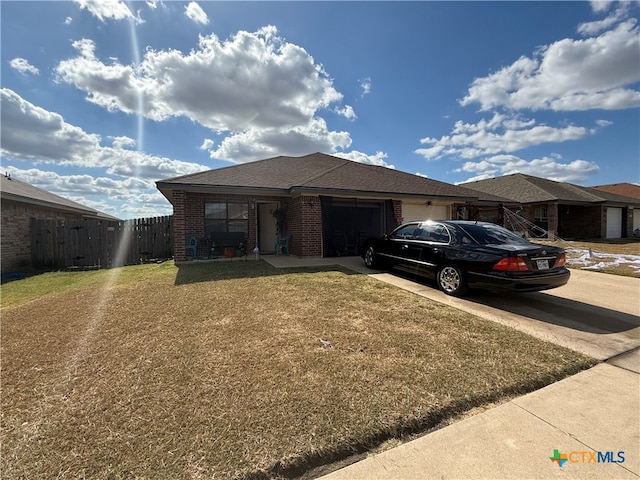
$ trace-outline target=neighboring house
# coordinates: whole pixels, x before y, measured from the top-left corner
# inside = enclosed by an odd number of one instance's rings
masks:
[[[297,256],[327,256],[356,254],[360,243],[365,237],[382,235],[404,221],[415,219],[450,219],[459,209],[492,208],[497,212],[501,199],[442,182],[384,167],[364,164],[320,153],[298,157],[281,156],[160,181],[156,186],[173,205],[174,255],[176,262],[187,260],[186,238],[199,239],[198,256],[213,244],[218,248],[243,239],[250,253],[257,245],[262,253],[273,253],[278,235],[291,235],[288,251]],[[284,218],[279,231],[276,217],[281,213]]]
[[[549,236],[556,236],[567,239],[606,238],[630,238],[634,229],[634,221],[640,208],[640,200],[598,189],[549,180],[533,176],[518,173],[489,179],[465,183],[462,186],[481,192],[502,196],[521,203],[523,208],[519,214],[549,232]]]
[[[617,183],[615,184],[602,185],[591,187],[596,189],[615,194],[633,198],[640,201],[640,185],[628,183]],[[633,210],[633,231],[635,232],[640,229],[640,207]]]
[[[640,185],[636,184],[626,183],[617,183],[613,184],[601,185],[590,187],[600,190],[640,200]]]
[[[1,219],[1,273],[12,272],[27,269],[31,266],[31,249],[30,226],[31,218],[42,219],[89,219],[114,220],[118,219],[93,209],[2,174],[0,178]]]

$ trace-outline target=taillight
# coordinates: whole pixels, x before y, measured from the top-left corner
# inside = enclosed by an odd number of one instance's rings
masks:
[[[505,257],[496,263],[493,267],[494,270],[505,271],[527,271],[528,267],[523,258],[517,257]]]
[[[565,266],[566,262],[566,254],[564,253],[562,253],[556,262],[555,267],[561,267]]]

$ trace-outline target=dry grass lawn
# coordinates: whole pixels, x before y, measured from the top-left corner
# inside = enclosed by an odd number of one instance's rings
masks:
[[[338,270],[276,270],[261,261],[202,264],[177,268],[171,263],[131,267],[97,272],[48,274],[2,285],[2,325],[1,470],[3,479],[35,478],[170,479],[294,477],[313,467],[437,425],[441,421],[485,403],[533,390],[594,364],[589,358],[384,284],[368,277]]]

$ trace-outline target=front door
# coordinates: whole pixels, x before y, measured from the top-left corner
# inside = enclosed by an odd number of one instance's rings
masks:
[[[258,203],[258,246],[261,253],[274,253],[275,245],[277,238],[276,220],[272,212],[278,208],[279,204],[275,202],[273,203]]]

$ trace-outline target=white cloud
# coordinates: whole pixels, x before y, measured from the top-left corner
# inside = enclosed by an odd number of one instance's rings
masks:
[[[93,15],[103,22],[107,19],[111,18],[116,20],[129,19],[135,20],[141,23],[141,20],[133,15],[126,3],[126,2],[118,0],[73,0],[79,4],[81,9],[86,9]]]
[[[371,84],[371,78],[369,77],[364,78],[366,79],[361,80],[360,85],[362,89],[362,91],[361,98],[367,95],[371,92],[372,85]]]
[[[212,139],[205,138],[201,146],[199,148],[202,150],[211,150],[215,143]]]
[[[334,153],[335,156],[358,162],[367,164],[387,167],[395,170],[395,166],[387,163],[385,160],[388,156],[386,153],[378,151],[373,155],[365,154],[365,153],[353,150],[349,152],[340,152]]]
[[[526,119],[516,116],[508,116],[496,113],[490,120],[482,119],[476,124],[464,123],[460,121],[456,122],[452,133],[439,138],[425,137],[419,143],[428,146],[414,151],[429,160],[455,155],[462,158],[474,158],[480,156],[513,152],[544,143],[556,143],[583,138],[592,132],[585,128],[576,126],[554,127],[543,125],[536,125],[534,119]]]
[[[124,148],[135,146],[135,141],[128,137],[111,137],[113,147],[105,147],[101,145],[101,139],[99,135],[87,133],[80,128],[66,123],[60,114],[47,111],[30,103],[11,90],[4,88],[0,90],[1,99],[0,107],[0,150],[6,158],[37,163],[51,163],[104,169],[106,173],[119,176],[130,176],[147,181],[152,188],[154,180],[197,172],[207,169],[203,165],[160,157]]]
[[[21,74],[26,75],[27,73],[35,75],[39,75],[39,69],[31,64],[27,60],[23,58],[18,57],[10,60],[10,66],[14,69],[21,73]]]
[[[521,173],[563,182],[576,183],[582,183],[590,176],[600,171],[597,164],[583,160],[574,160],[568,163],[563,163],[559,154],[528,161],[513,155],[499,155],[475,162],[465,162],[462,167],[454,171],[475,174],[464,182],[476,181],[515,173]]]
[[[594,35],[611,27],[617,23],[619,19],[616,15],[610,15],[604,19],[596,21],[583,23],[579,25],[577,30],[580,34],[585,35]]]
[[[205,25],[209,23],[209,19],[207,15],[197,2],[191,1],[185,8],[185,15],[190,19],[195,22],[200,24]]]
[[[152,183],[144,182],[134,178],[116,180],[106,177],[95,177],[86,174],[72,175],[61,175],[55,172],[33,168],[21,169],[12,166],[8,166],[4,169],[14,178],[81,204],[121,218],[142,217],[147,217],[172,214],[172,207]]]
[[[72,17],[67,16],[64,21],[65,25],[69,25],[71,24],[73,20]]]
[[[539,50],[533,58],[522,57],[512,64],[486,77],[475,79],[470,86],[466,96],[460,101],[461,105],[480,104],[482,111],[497,107],[516,109],[567,111],[578,111],[596,109],[610,110],[640,107],[640,92],[632,88],[640,79],[640,32],[634,19],[627,19],[599,36],[579,40],[563,39]],[[601,24],[597,27],[581,27],[582,31],[587,33],[608,25]]]
[[[350,120],[354,120],[357,119],[357,114],[356,116],[354,109],[349,105],[347,105],[342,108],[336,108],[335,111],[338,114]]]
[[[268,156],[273,152],[291,155],[316,151],[334,151],[351,143],[348,133],[329,131],[318,114],[321,110],[332,111],[351,119],[356,118],[352,106],[340,106],[343,96],[336,91],[329,76],[303,48],[286,42],[278,36],[276,27],[267,26],[254,33],[241,31],[223,42],[214,35],[200,37],[198,48],[184,54],[176,50],[148,50],[139,66],[123,65],[114,60],[107,64],[96,57],[94,43],[86,38],[72,43],[80,55],[59,63],[56,70],[59,80],[73,84],[87,93],[87,100],[110,110],[141,114],[158,122],[173,116],[186,117],[218,133],[225,132],[231,133],[210,155],[219,158],[241,162]]]
[[[347,148],[351,145],[351,138],[347,132],[341,132],[329,131],[325,121],[319,117],[311,120],[306,124],[287,129],[277,128],[251,128],[224,138],[215,150],[209,150],[211,158],[243,163],[279,155],[300,156],[318,151],[330,153]]]
[[[613,0],[591,0],[590,3],[591,7],[594,12],[599,13],[607,11],[609,8],[614,2]]]
[[[341,101],[343,96],[333,88],[331,80],[326,74],[301,47],[282,42],[276,35],[275,27],[266,27],[255,33],[240,32],[225,42],[220,42],[215,35],[200,37],[199,47],[185,55],[176,50],[161,51],[149,50],[138,68],[113,62],[107,65],[95,57],[95,46],[91,40],[84,39],[73,44],[81,56],[60,62],[56,69],[60,79],[88,93],[88,100],[109,109],[116,109],[129,113],[138,113],[138,95],[144,96],[144,115],[159,122],[171,116],[184,116],[214,130],[227,131],[239,131],[251,127],[287,127],[307,123],[319,109]]]
[[[136,144],[135,140],[129,137],[125,136],[119,136],[115,137],[109,137],[112,141],[112,147],[117,148],[134,147]]]

